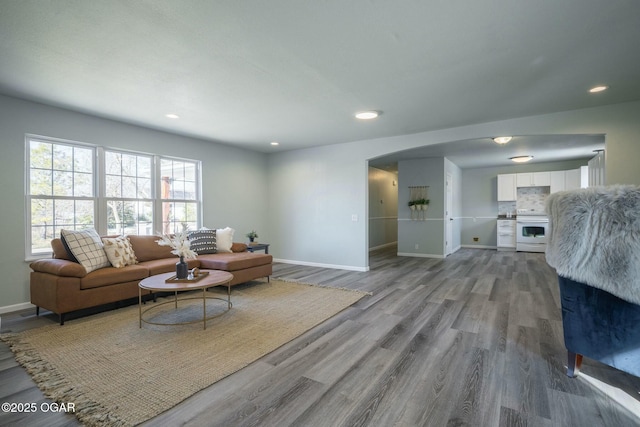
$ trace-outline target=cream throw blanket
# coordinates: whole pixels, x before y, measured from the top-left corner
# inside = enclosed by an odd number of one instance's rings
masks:
[[[546,251],[546,259],[548,264],[556,269],[558,275],[601,289],[630,302],[640,305],[640,187],[616,185],[618,186],[596,187],[551,194],[547,200],[546,209],[549,216],[550,231]]]

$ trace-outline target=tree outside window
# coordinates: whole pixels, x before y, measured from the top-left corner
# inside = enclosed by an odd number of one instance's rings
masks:
[[[199,162],[110,149],[104,149],[87,144],[64,141],[46,137],[26,135],[27,159],[27,207],[28,211],[27,257],[43,255],[51,252],[50,240],[60,236],[60,229],[79,229],[94,228],[102,235],[112,235],[170,233],[182,230],[182,223],[195,230],[200,223]],[[103,166],[100,176],[96,173],[98,164]]]

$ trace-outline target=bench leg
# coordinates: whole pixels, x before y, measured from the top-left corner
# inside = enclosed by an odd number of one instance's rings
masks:
[[[36,316],[39,317],[40,307],[38,306],[36,306]]]
[[[583,355],[571,352],[568,352],[568,359],[567,376],[572,378],[576,377],[579,373],[583,359]]]

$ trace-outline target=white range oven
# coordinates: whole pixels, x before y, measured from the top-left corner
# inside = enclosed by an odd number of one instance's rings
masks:
[[[545,252],[548,234],[548,217],[544,215],[522,215],[518,214],[516,218],[516,251],[533,252]]]

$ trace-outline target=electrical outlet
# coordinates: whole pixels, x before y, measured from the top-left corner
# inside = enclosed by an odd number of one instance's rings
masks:
[[[416,250],[419,249],[419,244],[415,244],[415,248]]]
[[[476,242],[480,241],[479,240],[479,237],[473,237],[473,241]]]

